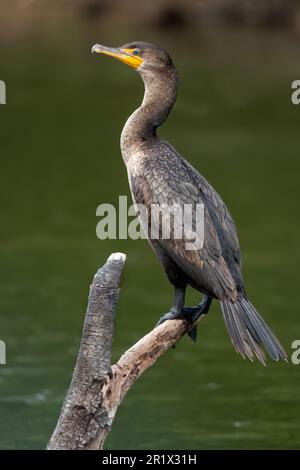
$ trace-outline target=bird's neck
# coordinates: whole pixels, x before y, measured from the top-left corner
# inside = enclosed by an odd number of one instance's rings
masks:
[[[121,149],[125,161],[131,153],[136,151],[141,144],[156,138],[156,129],[164,123],[176,100],[178,80],[176,70],[174,69],[164,73],[142,74],[145,87],[144,99],[141,105],[128,119],[123,129],[121,136]]]

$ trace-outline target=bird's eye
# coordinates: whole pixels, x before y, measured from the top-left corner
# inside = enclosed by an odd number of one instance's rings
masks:
[[[138,49],[134,49],[132,52],[133,55],[140,55],[140,50]]]

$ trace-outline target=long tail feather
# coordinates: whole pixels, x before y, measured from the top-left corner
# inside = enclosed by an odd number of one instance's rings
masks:
[[[287,361],[287,356],[285,351],[281,344],[251,303],[246,298],[240,297],[237,301],[233,303],[229,300],[221,301],[221,306],[226,326],[232,342],[236,351],[246,358],[246,357],[252,361],[255,357],[265,365],[265,355],[262,348],[265,349],[273,360],[277,361],[282,359]]]

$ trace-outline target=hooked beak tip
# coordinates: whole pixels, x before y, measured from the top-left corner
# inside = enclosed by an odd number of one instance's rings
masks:
[[[94,44],[91,49],[91,53],[94,53],[98,51],[96,50],[99,50],[100,45],[98,44]]]

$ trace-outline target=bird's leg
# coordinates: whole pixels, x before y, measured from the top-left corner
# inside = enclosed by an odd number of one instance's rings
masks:
[[[175,319],[182,318],[182,313],[184,309],[185,293],[186,287],[175,287],[174,292],[174,304],[170,311],[163,315],[160,319],[156,326],[160,325],[161,324],[167,320],[171,320]]]
[[[184,307],[182,311],[183,316],[188,322],[192,323],[196,322],[199,317],[204,314],[208,313],[212,300],[212,298],[206,295],[205,294],[202,300],[197,306],[193,307]],[[195,325],[188,333],[188,335],[194,343],[196,342],[197,338],[197,325]]]

